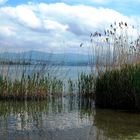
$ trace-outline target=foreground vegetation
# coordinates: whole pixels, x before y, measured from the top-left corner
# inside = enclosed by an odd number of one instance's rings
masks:
[[[62,94],[63,82],[54,77],[55,78],[47,77],[40,77],[40,75],[38,74],[31,75],[27,75],[27,76],[23,74],[20,80],[15,79],[15,80],[11,81],[13,80],[8,79],[8,77],[2,78],[1,76],[0,79],[0,100],[7,100],[11,99],[16,100],[41,100],[47,98],[47,96],[49,96],[55,94],[57,95]]]
[[[125,109],[140,109],[140,65],[138,64],[136,65],[125,65],[120,69],[115,69],[108,71],[107,71],[101,75],[97,78],[95,92],[96,100],[96,105],[100,107],[106,108]]]
[[[116,23],[110,25],[110,26],[111,27],[104,31],[104,33],[95,32],[95,33],[91,35],[92,43],[94,40],[94,44],[92,48],[94,52],[97,56],[96,57],[96,68],[98,72],[98,75],[95,84],[95,102],[96,106],[104,108],[123,109],[130,109],[128,110],[135,109],[140,110],[140,56],[140,37],[137,30],[134,26],[130,26],[125,22],[120,22],[118,23],[114,22]],[[103,40],[103,42],[100,41]]]

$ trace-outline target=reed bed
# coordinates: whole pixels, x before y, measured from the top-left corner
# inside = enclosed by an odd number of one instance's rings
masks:
[[[96,78],[95,80],[95,76],[92,74],[87,74],[83,72],[82,73],[81,72],[76,80],[68,79],[67,86],[68,87],[67,90],[67,95],[78,96],[81,101],[81,98],[94,98],[94,87],[95,83],[94,85]]]
[[[140,37],[138,31],[134,26],[130,26],[125,22],[120,22],[118,23],[114,22],[116,23],[110,25],[109,29],[105,30],[102,32],[96,32],[90,36],[91,38],[92,47],[93,51],[92,50],[94,56],[96,56],[96,60],[94,64],[98,73],[98,75],[95,84],[95,100],[96,106],[105,108],[122,109],[129,109],[129,110],[133,109],[140,110]]]
[[[54,75],[57,74],[57,67],[52,70],[54,71],[50,72],[50,65],[45,63],[40,60],[34,61],[30,58],[25,62],[28,64],[24,65],[25,64],[21,62],[24,62],[24,58],[20,59],[21,58],[17,58],[17,59],[19,63],[17,65],[17,63],[12,65],[8,63],[4,64],[6,63],[0,65],[0,100],[41,100],[45,99],[49,96],[56,95],[62,95],[63,91],[63,81],[59,79]],[[6,62],[10,61],[8,60],[4,61]]]
[[[140,110],[140,65],[139,63],[136,63],[132,64],[127,64],[121,65],[121,67],[114,67],[100,71],[100,73],[96,77],[92,72],[91,74],[81,73],[79,76],[77,81],[73,81],[69,79],[68,83],[69,87],[68,91],[72,94],[70,95],[74,95],[75,91],[78,93],[79,100],[84,99],[85,97],[89,99],[93,98],[95,100],[95,104],[97,107],[106,108],[131,110],[136,111]]]
[[[90,38],[90,46],[91,58],[90,63],[91,67],[97,66],[96,67],[96,69],[100,75],[100,72],[110,69],[112,69],[120,67],[124,65],[125,64],[135,64],[140,62],[140,39],[139,30],[138,28],[131,25],[127,25],[129,24],[125,22],[114,22],[114,24],[112,24],[106,29],[102,31],[96,31],[95,33],[91,33]]]
[[[47,72],[50,72],[50,68],[46,68],[46,65],[42,65],[42,63],[35,65],[27,65],[29,66],[23,65],[12,65],[16,75],[12,74],[11,66],[9,65],[1,65],[0,78],[0,100],[7,100],[11,99],[14,100],[41,100],[45,99],[49,96],[64,96],[68,95],[77,96],[77,94],[80,98],[87,97],[94,97],[94,92],[93,94],[94,86],[93,82],[94,84],[95,79],[93,75],[94,74],[89,74],[83,73],[79,74],[78,79],[76,80],[69,79],[67,80],[61,79],[53,75],[58,75],[57,71],[50,74]]]
[[[9,79],[5,77],[5,78],[0,77],[0,100],[6,100],[10,99],[17,100],[41,100],[46,98],[51,95],[59,95],[63,93],[63,82],[54,77],[55,78],[45,77],[40,77],[39,74],[35,74],[31,76],[29,75],[26,76],[23,74],[20,80],[15,79],[14,81],[10,80]]]
[[[81,73],[79,77],[78,78],[77,86],[78,88],[79,97],[87,97],[90,98],[88,97],[94,98],[94,90],[95,76],[92,74]]]
[[[140,64],[135,64],[137,65],[125,65],[119,69],[115,69],[108,71],[107,71],[98,77],[96,81],[95,96],[95,102],[98,107],[108,108],[119,109],[129,109],[129,110],[133,109],[140,110]]]

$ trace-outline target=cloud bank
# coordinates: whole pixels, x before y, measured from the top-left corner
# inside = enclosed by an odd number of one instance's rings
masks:
[[[53,51],[54,53],[69,52],[74,52],[79,51],[79,44],[84,41],[89,41],[89,33],[93,32],[107,28],[110,24],[116,21],[121,22],[119,21],[124,21],[130,24],[140,24],[140,18],[136,16],[132,17],[128,17],[112,9],[105,8],[99,7],[101,8],[96,8],[91,6],[79,5],[70,5],[63,3],[48,4],[44,3],[35,4],[33,3],[18,5],[16,7],[8,6],[4,6],[0,8],[0,49],[5,49],[12,51],[25,51],[30,50],[49,51]],[[80,53],[86,53],[88,50],[88,48],[82,48]],[[97,2],[104,2],[101,0]]]

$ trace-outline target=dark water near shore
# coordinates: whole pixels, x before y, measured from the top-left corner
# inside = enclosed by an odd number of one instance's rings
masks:
[[[46,101],[36,102],[31,101],[27,102],[8,102],[0,101],[0,140],[40,140],[38,139],[45,140],[112,140],[117,139],[115,140],[134,139],[140,139],[140,114],[135,114],[119,111],[115,111],[99,109],[95,109],[93,100],[82,99],[84,100],[78,100],[76,97],[69,96],[65,97],[50,98]]]

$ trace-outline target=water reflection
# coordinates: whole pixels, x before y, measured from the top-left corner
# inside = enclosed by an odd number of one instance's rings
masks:
[[[93,100],[87,99],[83,99],[79,100],[71,95],[67,97],[50,98],[45,101],[39,102],[0,102],[0,139],[9,140],[25,140],[23,139],[36,140],[40,139],[43,140],[91,140],[118,139],[140,139],[140,114],[133,114],[124,112],[107,110],[95,109]]]
[[[131,113],[116,111],[118,112],[107,110],[97,110],[96,112],[95,119],[95,123],[94,121],[96,128],[97,126],[97,131],[95,132],[101,133],[104,137],[108,138],[108,137],[112,139],[140,139],[140,114],[131,114]]]

